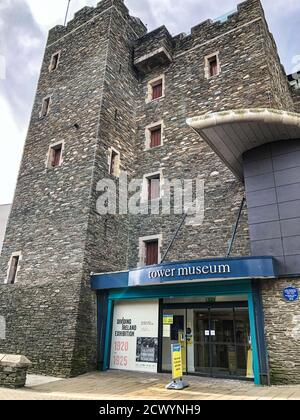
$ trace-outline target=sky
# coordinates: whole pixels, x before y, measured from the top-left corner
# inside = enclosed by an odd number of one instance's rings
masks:
[[[68,0],[0,0],[0,124],[1,128],[0,141],[1,150],[0,155],[0,205],[12,202],[16,181],[30,117],[43,55],[49,29],[58,24],[63,24]],[[140,17],[147,26],[149,31],[165,24],[173,35],[183,32],[189,33],[192,27],[209,18],[213,19],[234,9],[241,0],[124,0],[132,15]],[[269,26],[277,43],[281,60],[288,74],[300,70],[300,50],[299,41],[300,13],[300,0],[262,0]],[[85,6],[95,6],[99,0],[71,0],[69,15],[69,21],[76,11]]]

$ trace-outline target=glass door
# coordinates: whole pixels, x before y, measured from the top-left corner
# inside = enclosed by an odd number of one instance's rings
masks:
[[[236,371],[236,352],[235,341],[234,318],[233,308],[216,309],[212,308],[210,311],[210,346],[211,362],[212,376],[226,376],[235,375]]]
[[[180,343],[182,351],[183,372],[187,373],[218,377],[253,378],[251,340],[248,308],[244,302],[227,302],[229,303],[185,304],[169,305],[170,309],[162,309],[162,319],[161,371],[168,372],[172,371],[171,360],[171,345]]]
[[[252,352],[251,339],[249,319],[248,308],[234,308],[235,320],[236,347],[237,368],[236,372],[238,376],[250,378],[254,377],[252,365],[253,362],[252,357]]]
[[[198,373],[209,375],[211,370],[210,365],[210,352],[209,333],[210,329],[209,320],[209,309],[199,309],[187,310],[193,316],[193,324],[191,329],[191,333],[193,337],[194,341],[193,343],[189,342],[188,345],[188,362],[189,372]]]
[[[194,340],[193,351],[189,350],[189,344],[187,353],[188,359],[188,373],[194,373],[204,374],[216,377],[242,377],[253,378],[252,359],[249,318],[247,307],[236,307],[232,306],[222,307],[214,307],[212,306],[206,309],[191,309],[187,311],[187,318],[193,314],[193,332]]]

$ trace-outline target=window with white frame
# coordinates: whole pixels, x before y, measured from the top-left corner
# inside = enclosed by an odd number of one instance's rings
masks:
[[[139,238],[139,262],[138,267],[140,267],[159,264],[161,260],[162,235],[154,235],[152,236],[147,236]]]
[[[44,98],[42,102],[42,106],[40,114],[40,117],[46,117],[49,113],[51,102],[51,96],[48,96]]]
[[[111,176],[118,177],[120,176],[120,154],[116,149],[112,148],[109,151],[109,173]]]
[[[215,53],[214,53],[205,57],[205,77],[208,79],[219,75],[221,70],[219,57],[219,53],[217,52]]]
[[[61,166],[63,162],[63,158],[64,142],[58,142],[50,145],[48,151],[46,163],[46,167],[50,169],[51,168],[55,168]]]
[[[146,150],[155,148],[163,145],[163,141],[164,127],[163,121],[162,120],[155,123],[151,124],[146,127],[145,134],[146,141],[145,142],[145,148]]]
[[[144,175],[143,179],[142,194],[142,202],[152,201],[161,199],[162,193],[162,173],[163,172],[159,171],[154,173]]]
[[[165,75],[161,75],[157,77],[156,78],[149,81],[147,87],[147,95],[146,102],[148,103],[163,98],[165,95]]]
[[[59,51],[55,53],[51,56],[51,58],[49,68],[49,72],[51,72],[55,71],[58,67],[60,59],[60,56],[61,52]]]
[[[22,257],[21,252],[17,252],[12,254],[9,263],[7,275],[6,284],[15,284],[17,280],[18,273],[20,269],[20,265],[21,257]]]

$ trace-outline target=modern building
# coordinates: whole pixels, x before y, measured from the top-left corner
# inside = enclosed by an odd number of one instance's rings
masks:
[[[34,372],[69,377],[95,369],[124,369],[156,372],[171,371],[171,344],[181,343],[185,373],[252,380],[257,384],[279,384],[300,383],[300,200],[300,95],[293,77],[288,78],[281,64],[259,0],[247,0],[222,18],[203,22],[191,29],[191,33],[171,36],[165,25],[149,33],[141,20],[130,15],[122,0],[103,0],[94,8],[85,6],[67,25],[54,27],[49,34],[14,200],[1,256],[0,314],[6,321],[6,335],[0,339],[0,352],[25,354],[32,361]],[[160,209],[166,196],[168,180],[197,180],[204,189],[204,200],[199,200],[200,220],[176,211],[175,192],[171,198],[171,213],[166,215]],[[142,214],[124,211],[124,171],[128,180],[141,179],[140,203],[158,203],[157,214]],[[106,179],[119,187],[121,199],[115,215],[107,201],[107,214],[98,207],[104,192],[101,182]]]
[[[8,220],[11,207],[11,205],[10,204],[6,204],[4,205],[0,205],[0,253],[2,248],[2,247],[6,229],[7,223]]]

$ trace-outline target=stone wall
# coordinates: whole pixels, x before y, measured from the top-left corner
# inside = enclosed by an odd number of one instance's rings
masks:
[[[123,246],[127,224],[115,218],[102,218],[95,213],[96,182],[108,174],[108,148],[117,137],[115,133],[134,122],[133,89],[134,72],[131,61],[133,40],[145,33],[145,27],[139,20],[129,16],[128,11],[121,0],[103,0],[96,9],[86,8],[79,12],[66,28],[59,27],[50,31],[18,179],[17,187],[0,262],[0,315],[6,319],[6,338],[0,341],[0,351],[28,355],[33,363],[32,371],[59,376],[73,376],[96,368],[96,298],[89,286],[90,272],[95,268],[112,271],[126,266],[126,250]],[[63,164],[59,167],[49,170],[45,163],[50,143],[64,140]],[[13,252],[21,252],[22,256],[16,284],[11,285],[4,284],[10,257]],[[117,140],[122,152],[132,154],[132,134],[128,131]],[[120,67],[115,56],[120,58],[126,78],[112,91],[113,78],[118,74]],[[51,107],[48,117],[40,118],[42,99],[51,94]],[[61,51],[58,69],[49,73],[50,56]],[[115,124],[114,111],[118,102],[120,120]],[[123,90],[127,91],[127,96],[119,94],[115,99],[114,94]],[[108,237],[114,238],[111,243],[106,242]],[[115,240],[119,234],[120,246]]]
[[[291,109],[292,103],[288,88],[288,84],[279,61],[275,44],[268,31],[260,1],[247,1],[238,6],[238,12],[229,17],[225,23],[206,21],[191,30],[191,35],[174,37],[173,61],[171,65],[152,71],[141,77],[137,111],[137,130],[135,176],[140,179],[145,174],[162,170],[164,179],[194,179],[199,177],[205,181],[205,219],[201,226],[191,227],[184,226],[168,256],[168,260],[180,260],[221,256],[225,256],[244,191],[244,186],[236,180],[231,173],[208,146],[186,124],[186,118],[210,112],[243,108],[270,107]],[[133,217],[130,226],[130,249],[129,267],[136,267],[138,263],[138,238],[155,234],[163,234],[163,254],[183,216],[147,216]],[[163,119],[164,127],[164,146],[151,150],[145,150],[145,126]],[[250,255],[246,209],[243,213],[232,255]],[[147,82],[162,74],[165,76],[165,98],[146,104]],[[204,69],[205,57],[219,51],[221,74],[217,77],[206,79]],[[145,51],[142,50],[142,42],[138,43],[138,51],[140,56],[147,53],[151,36],[159,42],[160,32],[154,31],[145,37]],[[265,66],[269,59],[280,73],[275,80],[271,77],[270,66]]]
[[[2,246],[5,235],[5,234],[7,223],[8,220],[11,207],[11,205],[0,205],[0,254],[1,252]]]
[[[290,285],[300,289],[300,278],[289,279],[282,279],[262,281],[262,297],[264,310],[265,324],[265,330],[270,368],[271,380],[272,384],[300,384],[300,362],[299,358],[300,350],[300,301],[292,302],[285,301],[283,297],[283,290]]]
[[[24,387],[26,382],[26,378],[28,367],[31,366],[31,362],[24,356],[13,355],[5,354],[0,354],[0,387],[11,388],[15,389]]]
[[[300,89],[294,90],[293,88],[292,93],[292,95],[294,104],[294,108],[296,112],[300,113]]]

